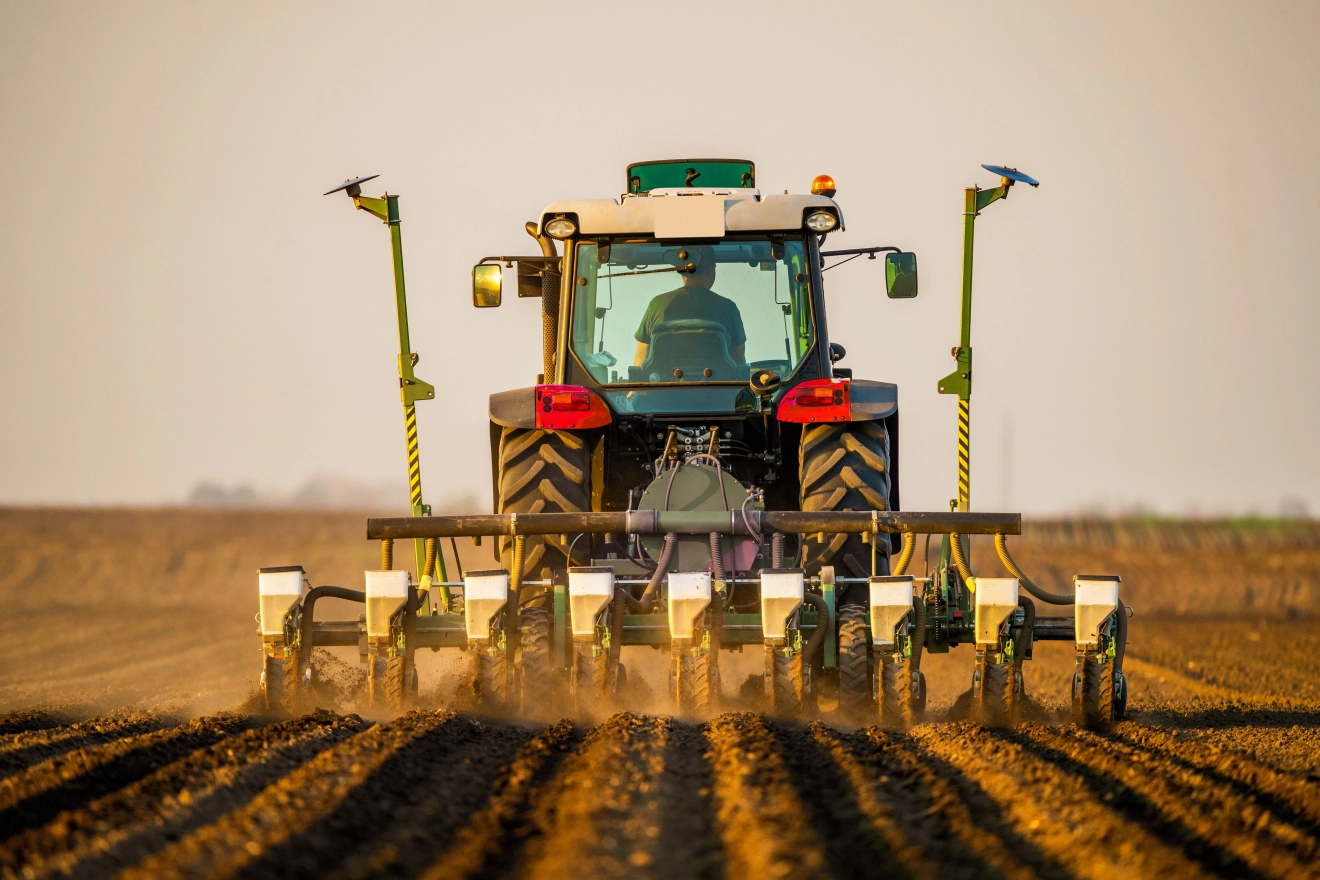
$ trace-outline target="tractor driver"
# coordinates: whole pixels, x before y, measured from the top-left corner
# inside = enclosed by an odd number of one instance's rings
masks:
[[[679,258],[695,268],[685,272],[680,268],[683,286],[654,297],[648,306],[635,336],[638,343],[633,365],[642,366],[648,357],[653,328],[666,321],[693,319],[712,321],[723,326],[728,334],[729,354],[736,364],[744,363],[746,336],[739,309],[733,301],[716,293],[711,288],[716,278],[716,262],[713,248],[705,245],[686,248],[686,258],[681,250]]]

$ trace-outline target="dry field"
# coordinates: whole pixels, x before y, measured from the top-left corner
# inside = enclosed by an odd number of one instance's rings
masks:
[[[255,568],[301,562],[315,582],[356,586],[377,557],[358,515],[256,512],[0,510],[0,595],[6,610],[0,647],[0,876],[363,876],[914,877],[1320,876],[1320,528],[1310,524],[1040,523],[1014,544],[1017,559],[1046,587],[1062,588],[1078,572],[1122,573],[1132,619],[1129,719],[1105,736],[1079,731],[1064,721],[1072,646],[1042,643],[1027,672],[1035,719],[1013,731],[982,730],[958,719],[955,701],[971,679],[968,648],[922,663],[931,683],[931,721],[903,734],[850,726],[835,717],[801,724],[736,710],[708,719],[673,719],[649,703],[604,718],[491,719],[454,712],[445,654],[423,666],[425,710],[392,719],[363,720],[345,693],[328,693],[326,709],[298,719],[266,719],[245,710],[256,678]],[[624,661],[645,681],[652,651]],[[351,678],[353,668],[327,653],[326,668]],[[977,545],[975,562],[994,574],[986,547]],[[753,658],[726,654],[731,671]],[[470,568],[480,550],[459,545]]]

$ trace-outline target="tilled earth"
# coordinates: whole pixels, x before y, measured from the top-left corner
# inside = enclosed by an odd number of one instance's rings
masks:
[[[378,721],[322,710],[296,718],[269,718],[236,710],[183,721],[157,709],[126,710],[77,720],[73,706],[0,714],[0,874],[6,877],[266,877],[918,877],[1320,877],[1320,701],[1291,681],[1315,670],[1307,622],[1266,624],[1251,662],[1293,669],[1272,684],[1245,668],[1198,675],[1194,651],[1169,659],[1180,632],[1214,646],[1207,622],[1166,621],[1134,644],[1130,668],[1135,690],[1129,718],[1107,734],[1087,732],[1067,724],[1063,699],[1071,645],[1042,645],[1029,670],[1037,702],[1032,721],[1012,730],[983,729],[957,718],[953,700],[939,702],[932,720],[905,733],[848,725],[827,713],[820,721],[775,719],[745,710],[694,720],[624,711],[597,721],[491,719],[438,707]],[[963,681],[967,658],[932,658],[930,677]]]
[[[1126,669],[1132,686],[1128,719],[1106,734],[1082,732],[1067,721],[1072,645],[1040,642],[1026,672],[1032,720],[1013,730],[978,729],[956,712],[973,667],[970,648],[924,658],[932,705],[928,721],[903,734],[849,722],[828,711],[812,719],[771,719],[740,700],[742,678],[757,670],[757,651],[723,655],[725,713],[706,718],[672,718],[663,697],[662,654],[625,648],[633,693],[628,703],[598,717],[487,718],[468,713],[442,694],[461,691],[459,655],[423,652],[423,711],[391,719],[355,715],[356,650],[329,655],[317,712],[294,718],[267,718],[244,708],[258,671],[254,570],[261,565],[303,563],[318,583],[357,585],[379,550],[362,540],[359,515],[249,512],[0,510],[0,823],[0,877],[595,877],[1191,877],[1320,877],[1320,530],[1092,523],[1038,524],[1022,537],[1020,561],[1056,591],[1077,571],[1121,571],[1125,600],[1136,608]],[[355,619],[361,607],[326,599],[325,616]],[[454,569],[483,567],[477,548],[465,548]]]

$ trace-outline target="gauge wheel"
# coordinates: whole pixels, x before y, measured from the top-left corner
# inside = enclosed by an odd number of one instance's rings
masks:
[[[995,727],[1012,727],[1016,722],[1017,700],[1017,688],[1014,664],[994,662],[988,658],[978,661],[974,682],[974,720],[986,726]]]
[[[861,605],[850,604],[840,607],[838,614],[838,667],[840,707],[844,715],[860,720],[866,713],[865,708],[872,700],[869,648],[867,634],[866,608]]]
[[[272,711],[294,712],[298,690],[297,656],[286,656],[282,658],[266,656],[261,680],[265,710]]]
[[[911,725],[913,716],[911,660],[904,658],[896,658],[892,655],[877,655],[879,674],[878,699],[879,719],[882,726],[892,729],[902,730]]]
[[[1111,726],[1116,715],[1113,659],[1097,660],[1094,655],[1079,657],[1077,671],[1074,678],[1074,719],[1079,725],[1091,730],[1105,730]]]

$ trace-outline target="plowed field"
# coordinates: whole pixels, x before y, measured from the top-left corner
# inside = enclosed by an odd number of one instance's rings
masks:
[[[321,693],[323,709],[295,718],[264,717],[245,708],[258,671],[247,566],[183,550],[170,557],[171,571],[239,580],[231,595],[170,593],[159,574],[122,582],[138,599],[112,611],[92,560],[83,580],[70,581],[41,559],[1,571],[10,586],[53,579],[45,601],[25,592],[7,626],[0,688],[0,877],[699,877],[1318,877],[1320,867],[1320,621],[1306,616],[1135,617],[1131,623],[1129,716],[1109,734],[1084,732],[1066,722],[1072,645],[1042,642],[1026,671],[1032,720],[1013,730],[982,729],[960,718],[957,699],[970,682],[972,656],[967,648],[924,660],[931,689],[929,720],[904,733],[849,723],[828,711],[813,719],[775,719],[738,704],[737,674],[755,669],[755,652],[724,655],[726,704],[713,718],[678,718],[665,714],[654,651],[626,650],[631,677],[652,683],[653,697],[596,718],[486,718],[454,710],[454,667],[435,654],[423,668],[423,709],[392,719],[355,715],[352,665],[322,657],[337,686]],[[43,630],[63,620],[71,624],[44,647]],[[325,565],[363,566],[355,557],[337,561],[322,548]],[[241,651],[229,660],[230,630]]]
[[[1131,717],[1109,734],[1088,733],[1066,724],[1063,700],[1071,645],[1042,645],[1028,671],[1038,719],[1011,731],[982,729],[958,718],[951,700],[967,671],[957,655],[929,660],[928,673],[945,694],[929,721],[903,734],[834,719],[791,721],[743,711],[696,720],[623,711],[599,721],[566,719],[543,723],[477,717],[438,707],[375,721],[324,710],[297,718],[269,719],[237,709],[186,721],[159,710],[124,710],[75,721],[73,708],[17,711],[0,717],[0,872],[4,877],[391,876],[448,878],[509,876],[808,877],[1320,876],[1320,700],[1288,693],[1290,679],[1252,690],[1250,668],[1213,679],[1146,659],[1133,644]],[[1274,623],[1270,639],[1254,643],[1259,662],[1279,668],[1315,668],[1306,622]],[[1160,638],[1204,635],[1207,624],[1161,621]]]

